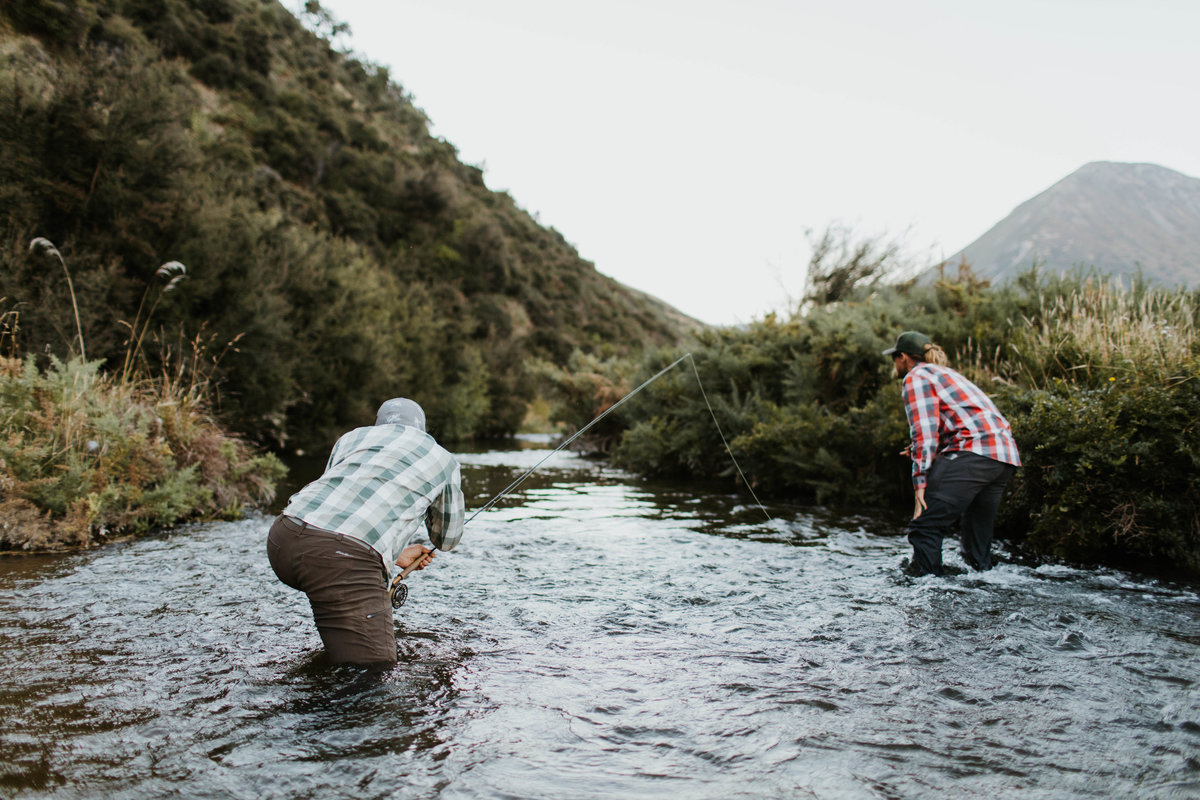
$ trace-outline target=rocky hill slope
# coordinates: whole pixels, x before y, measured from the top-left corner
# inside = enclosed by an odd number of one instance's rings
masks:
[[[970,245],[947,260],[951,266],[965,258],[977,275],[1001,283],[1037,264],[1047,271],[1059,272],[1078,267],[1093,268],[1102,273],[1129,276],[1140,269],[1146,278],[1164,285],[1200,285],[1200,180],[1154,164],[1097,162],[1086,165],[1023,204]]]

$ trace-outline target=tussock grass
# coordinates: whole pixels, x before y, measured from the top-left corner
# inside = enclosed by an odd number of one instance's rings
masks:
[[[50,241],[43,237],[37,237],[30,242],[30,252],[41,252],[50,257],[56,259],[61,267],[67,282],[73,310],[80,355],[86,359],[86,351],[80,318],[79,309],[73,282],[68,268],[58,248]]]
[[[1027,383],[1041,389],[1055,378],[1069,378],[1074,382],[1088,384],[1125,378],[1135,383],[1169,385],[1195,376],[1195,361],[1200,349],[1200,305],[1195,294],[1184,290],[1126,288],[1112,281],[1088,279],[1066,294],[1041,297],[1038,315],[1015,327],[1013,347]]]
[[[122,380],[101,372],[98,364],[76,356],[64,361],[52,359],[48,368],[41,371],[33,359],[0,358],[0,549],[15,550],[52,550],[93,545],[115,536],[137,534],[185,521],[238,517],[247,505],[268,503],[285,469],[275,456],[257,455],[243,442],[225,433],[199,398],[175,392],[157,380]]]

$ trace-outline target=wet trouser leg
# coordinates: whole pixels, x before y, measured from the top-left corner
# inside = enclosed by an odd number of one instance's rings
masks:
[[[967,562],[979,569],[988,569],[991,565],[990,551],[994,522],[1001,495],[1014,470],[1013,466],[971,453],[950,453],[936,459],[928,474],[925,496],[927,507],[920,517],[911,520],[907,527],[908,538],[914,549],[913,564],[915,574],[942,574],[942,539],[961,521],[963,528],[963,549]]]
[[[992,568],[991,548],[995,520],[1003,492],[1015,470],[1014,466],[991,461],[1001,467],[1000,476],[988,483],[975,497],[967,507],[961,518],[961,552],[968,565],[977,570],[987,570]],[[995,467],[989,467],[989,471],[995,471]]]
[[[397,659],[394,625],[387,590],[387,575],[382,559],[374,549],[360,540],[312,527],[294,518],[281,516],[271,526],[267,544],[268,558],[279,579],[287,585],[308,595],[314,619],[331,662],[361,664],[394,663]]]

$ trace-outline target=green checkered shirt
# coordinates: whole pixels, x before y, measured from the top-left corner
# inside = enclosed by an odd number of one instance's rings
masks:
[[[425,521],[432,541],[444,543],[442,549],[451,550],[462,535],[465,513],[459,464],[450,453],[438,445],[432,437],[415,427],[390,424],[357,428],[343,435],[334,446],[324,474],[292,496],[283,512],[315,527],[360,539],[379,551],[389,569]]]

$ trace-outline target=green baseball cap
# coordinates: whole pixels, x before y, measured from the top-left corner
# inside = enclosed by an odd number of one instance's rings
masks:
[[[906,331],[899,335],[894,346],[882,351],[884,356],[891,356],[898,352],[920,358],[924,356],[926,346],[932,343],[929,337],[917,331]]]

